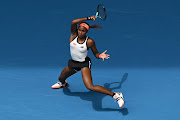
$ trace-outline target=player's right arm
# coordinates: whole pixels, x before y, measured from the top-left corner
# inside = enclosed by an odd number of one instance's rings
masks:
[[[77,24],[82,22],[88,20],[88,17],[84,17],[86,18],[80,18],[76,19],[71,22],[71,30],[70,43],[77,35]],[[97,17],[93,15],[90,17],[89,16],[89,20],[95,20]]]
[[[82,22],[88,19],[86,18],[80,18],[73,20],[71,23],[71,30],[70,43],[77,35],[77,24]]]

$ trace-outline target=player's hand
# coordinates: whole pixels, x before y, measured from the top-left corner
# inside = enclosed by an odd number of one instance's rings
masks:
[[[105,54],[107,51],[106,49],[104,52],[100,54],[100,58],[102,58],[104,62],[104,59],[109,59],[110,57],[109,56],[111,55]]]
[[[89,18],[94,21],[95,21],[97,17],[98,16],[93,15]]]

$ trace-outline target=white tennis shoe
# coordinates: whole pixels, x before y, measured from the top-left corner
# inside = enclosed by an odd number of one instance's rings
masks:
[[[114,96],[113,97],[117,102],[120,108],[122,108],[124,104],[124,100],[123,95],[121,92],[116,92]]]
[[[65,83],[63,84],[60,82],[58,82],[51,86],[52,90],[53,89],[65,88],[69,87],[69,85],[65,80]]]

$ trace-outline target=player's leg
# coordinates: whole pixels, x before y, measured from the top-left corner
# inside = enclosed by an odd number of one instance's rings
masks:
[[[87,89],[97,92],[98,92],[112,96],[117,102],[119,105],[119,107],[123,107],[124,103],[124,99],[122,93],[114,93],[107,89],[99,85],[93,85],[91,73],[91,69],[90,68],[84,67],[83,69],[82,67],[81,73],[82,71],[82,75],[83,81]]]
[[[66,66],[61,73],[59,77],[59,81],[63,84],[65,83],[65,81],[67,78],[77,72],[73,69],[71,68],[70,68],[67,66]]]
[[[113,96],[114,93],[107,89],[101,86],[97,85],[93,85],[91,73],[91,69],[86,67],[85,67],[81,69],[83,81],[87,89],[97,92],[98,92],[112,96]]]
[[[71,68],[70,68],[67,66],[66,66],[61,73],[59,77],[59,82],[58,82],[52,86],[53,89],[64,88],[68,87],[69,86],[67,82],[66,81],[67,78],[77,72],[73,69]]]

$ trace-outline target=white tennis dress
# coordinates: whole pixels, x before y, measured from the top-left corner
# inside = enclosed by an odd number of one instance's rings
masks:
[[[85,42],[81,44],[82,43],[78,43],[77,39],[78,41],[78,36],[71,42],[70,43],[70,52],[72,60],[80,62],[84,62],[86,57],[88,56],[88,50],[87,45],[88,35],[86,38]]]

